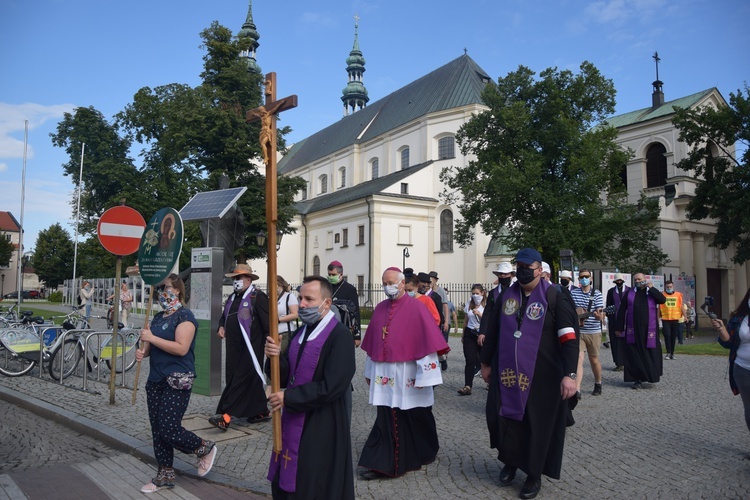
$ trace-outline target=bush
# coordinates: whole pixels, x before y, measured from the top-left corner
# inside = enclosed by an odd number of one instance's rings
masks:
[[[49,294],[48,301],[52,303],[61,303],[63,299],[63,295],[61,291],[57,291]]]

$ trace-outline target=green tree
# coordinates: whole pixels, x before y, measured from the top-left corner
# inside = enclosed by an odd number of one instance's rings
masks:
[[[64,230],[60,224],[56,223],[39,233],[32,258],[31,265],[35,270],[40,280],[45,282],[47,288],[54,289],[66,279],[71,279],[74,253],[74,245],[68,232]]]
[[[616,145],[617,130],[606,125],[605,118],[615,110],[615,90],[612,81],[603,77],[591,63],[583,62],[577,75],[568,70],[546,69],[536,79],[534,72],[523,66],[485,87],[482,97],[489,109],[476,115],[460,128],[457,138],[463,154],[476,157],[465,166],[445,168],[440,174],[447,187],[441,195],[446,202],[456,204],[462,217],[456,224],[456,239],[463,247],[472,241],[474,228],[479,225],[485,234],[493,235],[511,248],[536,247],[549,262],[558,261],[560,249],[572,249],[578,261],[594,261],[623,268],[630,265],[654,268],[663,264],[667,257],[652,243],[658,234],[654,223],[658,214],[657,202],[645,199],[637,206],[629,206],[620,174],[631,155]]]
[[[750,89],[745,83],[744,92],[730,93],[729,106],[719,108],[705,107],[694,109],[678,109],[672,122],[680,131],[680,139],[691,147],[687,157],[678,163],[678,167],[691,172],[701,181],[688,205],[688,218],[694,220],[713,218],[717,220],[716,233],[712,245],[725,250],[733,241],[736,245],[733,261],[739,264],[750,260],[750,145]],[[735,146],[740,146],[739,152],[735,150]]]
[[[115,275],[117,257],[104,249],[96,236],[91,236],[84,240],[79,242],[78,247],[76,269],[76,274],[80,277],[88,278],[105,277],[111,277]],[[127,266],[135,264],[137,254],[126,256],[123,257],[122,266],[123,273]]]
[[[8,267],[13,253],[15,249],[14,245],[7,239],[3,236],[4,237],[0,237],[0,267]]]

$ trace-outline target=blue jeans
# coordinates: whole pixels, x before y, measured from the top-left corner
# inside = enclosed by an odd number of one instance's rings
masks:
[[[749,431],[750,429],[750,370],[743,368],[735,363],[733,366],[733,376],[739,390],[743,402],[745,421]]]
[[[91,316],[92,305],[91,302],[88,302],[85,306],[85,316],[87,320],[90,320]]]

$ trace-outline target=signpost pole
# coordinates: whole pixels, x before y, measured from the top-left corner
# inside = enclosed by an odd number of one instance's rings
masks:
[[[115,391],[116,369],[117,349],[118,339],[120,292],[120,286],[122,263],[122,257],[118,255],[116,263],[116,268],[115,287],[113,301],[113,328],[111,346],[112,344],[111,361],[110,366],[111,370],[109,383],[110,397],[109,401],[110,405],[115,405]]]

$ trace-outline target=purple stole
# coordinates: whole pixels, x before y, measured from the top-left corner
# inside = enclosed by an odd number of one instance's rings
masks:
[[[646,343],[646,347],[651,349],[656,347],[657,324],[656,303],[654,299],[646,292],[648,308],[648,326]],[[636,293],[636,289],[630,289],[626,296],[628,307],[626,315],[626,342],[629,344],[635,344],[634,319],[634,301]]]
[[[247,296],[251,294],[253,286],[250,286],[245,292],[240,300],[242,301],[239,306],[237,313],[238,321],[242,331],[246,338],[246,342],[249,346],[250,338],[250,330],[252,322],[252,310],[253,304],[251,298]],[[236,294],[233,292],[230,297],[225,306],[223,313],[225,324],[233,301],[237,298]]]
[[[305,412],[290,412],[283,410],[281,419],[282,429],[282,451],[272,453],[267,479],[271,482],[279,471],[279,487],[289,493],[296,492],[296,479],[298,464],[299,447],[305,420]],[[287,389],[302,385],[311,382],[319,359],[322,348],[332,331],[339,322],[334,318],[332,318],[315,339],[307,341],[297,365],[298,352],[301,347],[296,337],[290,339],[288,350],[289,378]],[[304,335],[308,329],[306,325],[299,335]],[[281,468],[281,460],[285,462]]]
[[[540,280],[528,299],[525,310],[520,310],[522,302],[522,290],[519,284],[515,283],[505,292],[501,306],[502,310],[499,330],[498,373],[501,401],[500,416],[521,421],[523,418],[534,374],[538,351],[543,332],[544,320],[547,309],[547,290],[551,285],[545,280]],[[518,323],[518,319],[522,319],[520,329]]]

